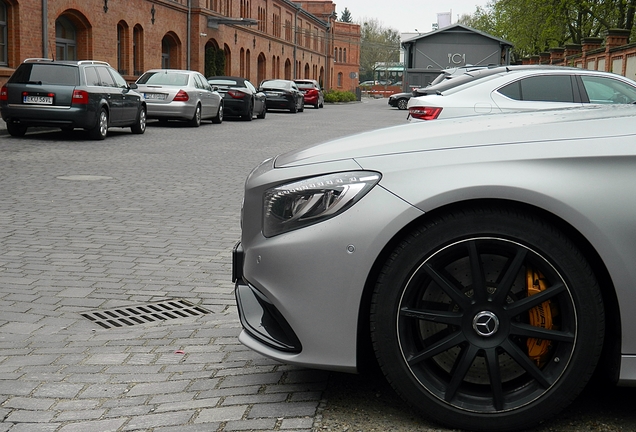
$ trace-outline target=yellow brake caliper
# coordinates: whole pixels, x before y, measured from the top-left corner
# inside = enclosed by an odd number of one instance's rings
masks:
[[[553,314],[550,301],[546,301],[533,308],[529,311],[529,322],[531,325],[548,329],[553,329]],[[528,355],[540,368],[544,365],[547,359],[547,355],[551,344],[549,340],[534,338],[528,338],[527,343]],[[547,288],[544,277],[541,273],[530,268],[526,269],[527,291],[529,296],[539,293]]]

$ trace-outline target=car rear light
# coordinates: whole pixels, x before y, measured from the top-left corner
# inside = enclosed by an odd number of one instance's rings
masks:
[[[172,101],[187,102],[189,99],[188,93],[183,90],[179,90],[179,91],[175,96]]]
[[[0,90],[0,101],[4,101],[8,100],[8,90],[6,86],[2,86],[2,87]]]
[[[227,92],[232,98],[237,99],[242,99],[245,97],[245,93],[238,91],[234,90],[230,90]]]
[[[424,120],[433,120],[438,118],[443,108],[437,107],[427,107],[419,106],[417,107],[411,107],[409,110],[409,115],[415,119]]]
[[[72,104],[88,104],[89,102],[89,94],[87,91],[81,90],[75,90],[73,91],[72,100]],[[48,95],[51,96],[55,96],[52,93]]]
[[[318,93],[316,89],[308,89],[307,91],[306,89],[306,94],[310,96],[313,96],[317,94]]]

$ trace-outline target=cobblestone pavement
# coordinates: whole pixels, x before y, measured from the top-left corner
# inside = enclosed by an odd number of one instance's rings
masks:
[[[266,119],[247,122],[227,120],[219,126],[207,122],[199,128],[151,124],[144,135],[133,135],[127,130],[113,129],[105,141],[90,141],[84,132],[38,131],[18,140],[7,135],[4,123],[0,121],[0,420],[0,432],[209,431],[266,430],[311,431],[327,384],[328,373],[280,364],[246,349],[236,341],[240,331],[230,278],[231,248],[239,237],[239,215],[243,183],[250,170],[260,161],[281,151],[366,129],[403,123],[405,114],[388,108],[384,99],[356,104],[328,106],[321,110],[308,109],[299,114],[269,113]],[[199,307],[198,313],[181,312],[153,319],[152,304],[180,299]],[[126,322],[108,315],[108,311],[120,318],[132,306],[145,306],[150,319],[136,308]],[[108,329],[81,314],[103,317]]]

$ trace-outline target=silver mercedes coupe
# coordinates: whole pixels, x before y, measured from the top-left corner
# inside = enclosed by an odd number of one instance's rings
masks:
[[[407,402],[433,420],[449,427],[485,431],[504,431],[529,427],[558,413],[578,395],[596,370],[620,385],[636,385],[636,243],[636,105],[617,105],[470,117],[409,124],[356,135],[271,158],[253,170],[247,179],[242,214],[242,236],[233,253],[233,278],[242,327],[240,342],[262,354],[286,363],[354,373],[370,350],[393,387]]]

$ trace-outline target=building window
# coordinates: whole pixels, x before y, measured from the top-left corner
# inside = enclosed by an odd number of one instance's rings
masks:
[[[138,25],[133,28],[133,73],[138,76],[142,74],[144,70],[143,63],[143,57],[142,53],[144,52],[143,47],[143,29]]]
[[[343,62],[346,63],[347,63],[347,51],[345,47],[343,50]]]
[[[341,71],[337,76],[337,85],[338,87],[342,87],[343,85],[343,74]]]
[[[334,62],[337,62],[338,60],[338,48],[336,47],[334,47]]]
[[[162,68],[167,69],[171,67],[170,64],[170,58],[171,44],[169,39],[165,37],[162,40],[162,47],[161,66]]]
[[[117,68],[121,75],[126,75],[129,73],[129,32],[128,27],[125,22],[122,21],[117,24]]]
[[[8,66],[8,31],[7,6],[0,0],[0,65]]]
[[[77,51],[76,30],[74,25],[66,17],[61,17],[56,20],[56,60],[77,60]]]

